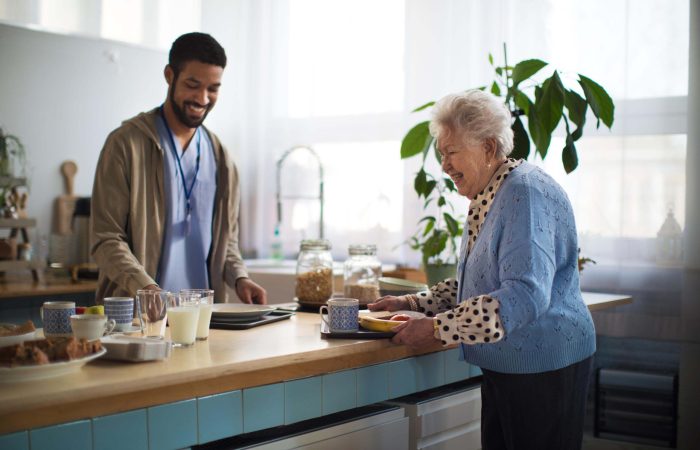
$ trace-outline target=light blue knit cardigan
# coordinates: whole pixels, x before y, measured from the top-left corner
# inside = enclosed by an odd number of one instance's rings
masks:
[[[505,335],[501,342],[485,344],[462,345],[464,360],[483,368],[504,373],[537,373],[559,369],[583,360],[595,352],[595,331],[591,316],[581,296],[577,263],[577,235],[572,207],[564,191],[548,174],[525,161],[511,173],[498,191],[467,260],[463,246],[458,275],[460,281],[458,298],[463,300],[476,295],[488,294],[500,302],[500,316]]]

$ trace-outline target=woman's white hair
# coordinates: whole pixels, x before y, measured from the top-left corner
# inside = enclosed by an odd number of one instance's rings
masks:
[[[444,97],[435,104],[432,110],[432,119],[429,126],[431,135],[439,141],[454,133],[468,143],[482,143],[489,139],[495,139],[497,154],[503,157],[509,156],[513,148],[513,133],[511,127],[511,115],[505,104],[497,97],[487,92],[479,90],[470,90],[462,93],[451,94]]]

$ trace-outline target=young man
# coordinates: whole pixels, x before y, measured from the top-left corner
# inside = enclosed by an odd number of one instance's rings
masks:
[[[217,136],[201,124],[216,103],[226,60],[224,49],[207,33],[190,33],[179,37],[172,45],[164,73],[168,88],[167,97],[163,105],[126,121],[109,135],[103,148],[97,166],[93,189],[90,233],[92,253],[100,269],[96,298],[98,302],[109,296],[135,296],[136,290],[160,288],[174,292],[184,288],[209,288],[215,290],[215,302],[226,301],[225,283],[234,288],[238,296],[245,303],[266,303],[266,291],[249,279],[238,247],[238,217],[240,196],[237,170]]]

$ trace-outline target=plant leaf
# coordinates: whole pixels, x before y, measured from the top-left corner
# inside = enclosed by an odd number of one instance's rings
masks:
[[[590,79],[580,74],[579,75],[579,82],[584,92],[587,101],[596,117],[600,120],[610,129],[614,120],[614,104],[611,98],[602,86]]]
[[[489,63],[490,63],[493,67],[494,61],[493,57],[491,53],[489,53],[488,56]]]
[[[424,193],[426,189],[427,181],[427,175],[424,169],[422,167],[417,174],[414,180],[414,189],[420,198]]]
[[[452,192],[456,192],[457,190],[455,186],[453,181],[449,178],[443,178],[443,181],[445,186],[448,191]]]
[[[459,236],[459,224],[451,215],[447,213],[443,213],[443,217],[444,217],[447,228],[451,236]]]
[[[572,135],[568,135],[566,140],[566,144],[562,152],[562,159],[563,165],[567,174],[575,170],[578,165],[578,158],[577,153]]]
[[[424,195],[427,198],[432,193],[438,183],[434,180],[430,180],[426,183]]]
[[[435,101],[431,101],[419,107],[418,107],[411,111],[412,112],[418,112],[433,106],[435,103]]]
[[[519,83],[531,77],[548,64],[548,63],[538,59],[530,59],[519,62],[513,69],[511,77],[513,81],[513,86],[517,87]]]
[[[588,106],[585,100],[573,90],[565,90],[565,105],[568,111],[569,118],[577,127],[575,131],[571,135],[574,141],[578,140],[582,135],[586,119],[586,114]]]
[[[511,128],[512,128],[514,135],[514,147],[510,157],[518,159],[528,159],[530,152],[530,139],[525,129],[520,117],[516,117],[514,122]]]
[[[405,159],[416,155],[422,152],[429,147],[432,140],[429,130],[429,121],[424,121],[414,126],[405,136],[402,141],[401,148],[401,159]]]
[[[564,99],[564,89],[557,72],[555,70],[553,75],[544,82],[542,88],[542,95],[534,105],[537,110],[537,118],[542,122],[542,128],[551,134],[554,130],[561,119],[563,113]]]
[[[532,139],[536,146],[536,150],[544,160],[546,156],[549,145],[551,141],[551,133],[544,129],[542,122],[538,119],[538,114],[535,107],[531,107],[528,116],[528,128]]]
[[[446,203],[445,197],[441,195],[438,199],[437,206],[440,207],[444,206]]]
[[[501,95],[501,91],[499,86],[496,81],[494,81],[491,86],[491,93],[496,96],[500,96]]]
[[[431,221],[427,223],[424,230],[422,234],[423,237],[427,236],[430,232],[431,231],[433,230],[435,223],[434,221]]]
[[[424,263],[427,263],[428,258],[439,255],[446,247],[448,235],[444,230],[434,229],[431,235],[423,244],[423,248],[422,250]]]
[[[515,102],[516,106],[523,111],[527,115],[531,106],[532,106],[532,102],[526,94],[519,90],[516,90],[513,95]]]
[[[496,73],[500,76],[502,76],[503,72],[503,68],[501,67],[496,67],[495,69]]]

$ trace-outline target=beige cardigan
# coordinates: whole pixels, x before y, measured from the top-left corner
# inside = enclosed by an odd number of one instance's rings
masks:
[[[157,108],[126,121],[109,135],[104,145],[97,165],[92,195],[90,225],[91,252],[99,268],[99,275],[96,299],[100,304],[103,298],[111,296],[135,296],[136,290],[155,283],[164,235],[165,209],[163,154],[155,124],[158,113]],[[234,288],[237,279],[248,276],[238,247],[238,218],[240,197],[237,170],[217,136],[205,128],[213,144],[217,168],[217,184],[212,231],[212,242],[208,258],[210,283],[215,292],[215,302],[226,302],[225,283]]]

